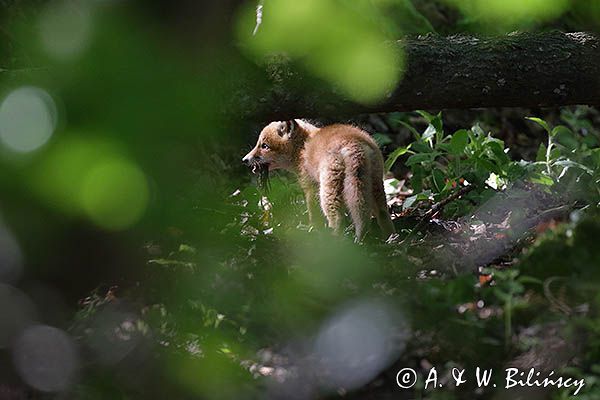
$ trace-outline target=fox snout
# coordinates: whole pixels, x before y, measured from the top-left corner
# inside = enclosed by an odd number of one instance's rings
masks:
[[[249,165],[253,162],[256,161],[256,157],[250,152],[242,158],[242,163],[246,164],[244,165]]]

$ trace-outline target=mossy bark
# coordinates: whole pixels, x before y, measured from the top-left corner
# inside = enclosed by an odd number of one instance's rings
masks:
[[[419,109],[460,109],[494,107],[522,107],[559,106],[577,104],[600,105],[600,50],[598,37],[590,33],[579,32],[575,33],[548,32],[544,33],[521,33],[498,37],[482,37],[460,36],[442,37],[431,35],[409,38],[391,44],[391,51],[403,52],[406,62],[401,81],[379,104],[365,105],[350,100],[332,86],[309,77],[297,66],[281,57],[270,61],[265,68],[266,81],[244,82],[229,110],[245,118],[257,121],[277,120],[305,117],[336,117],[361,113],[403,111]]]

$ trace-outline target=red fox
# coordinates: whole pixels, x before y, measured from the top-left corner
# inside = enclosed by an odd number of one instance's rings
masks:
[[[354,224],[356,241],[361,241],[366,233],[371,216],[375,216],[383,235],[387,239],[395,230],[388,211],[382,179],[384,170],[383,157],[374,140],[364,131],[353,126],[338,124],[319,128],[303,120],[290,120],[269,123],[261,132],[256,145],[241,161],[254,167],[265,166],[270,170],[285,169],[296,173],[305,194],[310,224],[313,224],[316,211],[316,194],[318,193],[321,209],[327,220],[329,226],[336,234],[340,233],[344,206],[346,207]]]

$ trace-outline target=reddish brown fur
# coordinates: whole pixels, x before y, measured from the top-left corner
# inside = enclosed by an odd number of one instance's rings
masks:
[[[346,207],[353,221],[357,240],[361,240],[365,235],[371,216],[375,216],[385,237],[393,233],[394,228],[388,212],[382,180],[384,168],[382,155],[373,139],[365,132],[353,126],[338,124],[320,128],[315,127],[303,121],[274,122],[266,126],[261,133],[256,146],[243,160],[254,164],[259,163],[268,164],[270,169],[287,169],[296,173],[305,192],[311,224],[315,213],[317,191],[322,212],[327,219],[329,225],[336,233],[340,232],[344,206]]]

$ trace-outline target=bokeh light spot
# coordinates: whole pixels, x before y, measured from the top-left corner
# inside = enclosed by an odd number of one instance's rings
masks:
[[[75,216],[85,216],[100,227],[111,230],[126,229],[139,220],[147,206],[149,191],[145,175],[135,163],[129,160],[117,142],[110,141],[89,132],[81,132],[76,136],[66,135],[46,152],[34,172],[33,181],[35,189],[47,203],[64,213]]]
[[[145,176],[137,166],[123,159],[113,159],[101,162],[94,166],[85,177],[81,191],[81,202],[84,210],[91,220],[103,228],[114,230],[126,229],[139,220],[146,208],[148,200],[148,188]]]
[[[51,2],[42,14],[39,23],[40,40],[45,51],[51,56],[60,60],[65,60],[73,58],[81,53],[88,45],[92,28],[92,22],[90,6],[90,2],[81,0],[68,1]]]
[[[570,4],[569,0],[555,0],[551,1],[543,0],[447,0],[458,8],[466,15],[474,19],[479,19],[485,24],[495,24],[490,26],[490,30],[497,29],[509,30],[530,25],[536,22],[549,20],[557,17],[567,10]]]
[[[105,159],[117,157],[119,153],[117,146],[111,142],[95,137],[90,137],[90,132],[77,132],[76,136],[64,136],[55,144],[48,149],[35,171],[33,181],[37,191],[52,205],[69,214],[77,214],[81,212],[81,208],[79,200],[79,194],[84,180],[91,167]]]
[[[0,284],[0,349],[8,347],[19,333],[28,326],[32,325],[35,318],[35,306],[27,296],[16,288],[4,284]]]
[[[394,88],[399,76],[399,55],[393,51],[391,46],[386,46],[376,40],[365,38],[352,44],[352,48],[332,53],[326,53],[314,58],[313,63],[314,70],[327,79],[341,86],[350,97],[365,103],[375,102]]]
[[[0,141],[9,149],[15,152],[24,153],[33,151],[44,145],[50,138],[57,124],[57,112],[55,104],[51,96],[44,90],[33,87],[21,87],[9,93],[0,106]]]
[[[401,77],[404,65],[402,50],[397,46],[387,46],[383,44],[394,38],[389,38],[379,21],[376,7],[361,7],[359,13],[351,7],[344,7],[332,0],[306,0],[302,1],[274,0],[268,4],[263,16],[263,21],[256,35],[251,35],[254,22],[254,10],[249,8],[246,14],[241,17],[238,26],[238,34],[243,44],[242,49],[247,50],[251,56],[262,62],[271,54],[283,53],[302,62],[312,74],[333,84],[353,100],[369,104],[380,100],[393,89]]]
[[[37,325],[28,328],[18,337],[13,349],[13,360],[19,374],[26,383],[39,390],[46,392],[58,392],[67,389],[74,381],[79,364],[78,354],[71,338],[61,330],[49,326]]]
[[[342,387],[349,389],[360,387],[372,379],[398,357],[405,347],[410,334],[408,325],[400,313],[389,305],[379,300],[363,300],[346,306],[339,310],[329,319],[322,326],[315,341],[314,350],[330,372],[328,383],[331,389]]]

